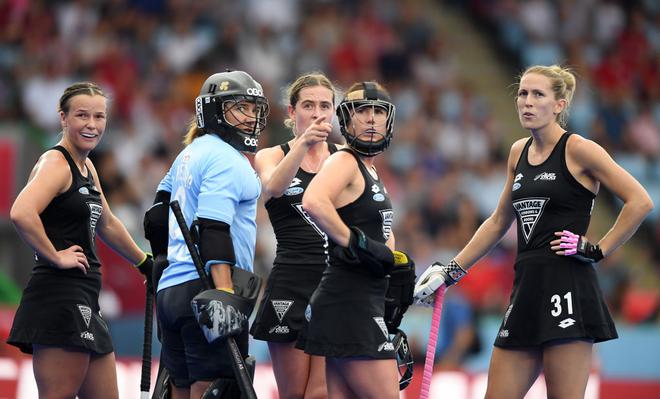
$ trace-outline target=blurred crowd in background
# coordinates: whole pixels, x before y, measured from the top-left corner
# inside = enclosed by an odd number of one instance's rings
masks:
[[[64,88],[74,81],[89,80],[99,83],[112,97],[108,127],[103,140],[93,157],[111,208],[142,243],[142,216],[153,200],[156,186],[179,151],[199,87],[209,74],[229,68],[246,70],[263,84],[272,109],[259,147],[273,146],[293,137],[283,124],[287,109],[282,90],[301,73],[323,71],[341,89],[355,81],[376,80],[388,87],[396,106],[394,145],[376,163],[394,201],[396,246],[415,257],[419,273],[434,260],[449,261],[495,207],[505,181],[507,156],[511,142],[527,134],[516,122],[513,87],[503,87],[495,94],[479,88],[473,75],[460,62],[462,52],[494,52],[506,75],[496,78],[510,85],[526,65],[559,63],[573,67],[578,75],[577,93],[572,104],[568,128],[599,143],[649,190],[657,206],[630,244],[598,265],[602,286],[615,318],[632,323],[657,322],[660,316],[660,136],[660,3],[653,1],[540,0],[452,1],[246,0],[242,1],[182,0],[110,0],[96,1],[0,0],[0,136],[9,131],[19,131],[39,153],[57,141],[59,129],[57,102]],[[508,302],[516,241],[515,229],[448,295],[457,328],[472,329],[477,316],[502,313]],[[256,272],[267,277],[275,251],[275,241],[265,211],[260,207]],[[451,41],[465,32],[444,29],[442,15],[450,10],[484,37],[485,48],[456,48]],[[588,238],[598,240],[612,224],[619,204],[601,189]],[[32,260],[25,257],[23,264],[1,264],[0,271],[22,289]],[[117,305],[114,318],[133,308],[118,294],[122,287],[111,283],[104,286]],[[504,102],[506,113],[493,111]]]

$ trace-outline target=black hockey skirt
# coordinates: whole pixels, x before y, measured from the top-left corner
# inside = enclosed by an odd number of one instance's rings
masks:
[[[600,290],[594,265],[569,257],[562,257],[546,250],[535,250],[520,254],[514,267],[515,272],[514,283],[509,305],[495,341],[495,346],[507,348],[537,347],[554,340],[583,339],[599,342],[617,338],[617,332]]]
[[[331,357],[358,357],[374,359],[395,359],[395,352],[384,321],[384,300],[388,282],[385,278],[379,278],[344,267],[328,266],[325,271],[319,286],[312,296],[306,316],[309,322],[298,343],[298,347],[303,347],[307,354]]]
[[[98,301],[101,284],[101,275],[98,268],[93,268],[85,275],[76,269],[63,271],[56,269],[49,271],[38,271],[32,275],[23,293],[7,342],[18,347],[21,351],[31,354],[33,350],[33,344],[49,345],[61,347],[72,347],[99,354],[106,354],[114,351],[108,327],[101,316]]]
[[[303,327],[305,320],[304,314],[312,294],[318,285],[325,269],[325,264],[313,265],[294,265],[276,264],[273,268],[268,279],[264,294],[250,332],[255,339],[273,342],[291,342],[296,341]]]

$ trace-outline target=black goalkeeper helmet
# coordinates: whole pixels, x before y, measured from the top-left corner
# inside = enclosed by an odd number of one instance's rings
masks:
[[[399,384],[400,390],[404,390],[411,382],[413,375],[413,367],[414,363],[412,353],[405,333],[400,329],[398,329],[392,341],[396,351],[396,359],[400,377]]]
[[[393,126],[395,114],[395,107],[387,93],[374,82],[361,82],[362,89],[354,90],[347,94],[336,110],[341,132],[349,146],[360,155],[370,157],[381,153],[389,146],[393,136]],[[349,126],[353,125],[353,131],[357,130],[355,121],[360,121],[362,125],[372,125],[364,132],[353,134],[349,132]]]
[[[197,126],[206,132],[216,134],[233,147],[239,151],[253,153],[257,150],[259,136],[265,127],[269,108],[268,102],[263,93],[262,86],[247,73],[242,71],[227,71],[214,74],[206,79],[195,102],[195,106]],[[229,113],[249,118],[248,120],[234,125],[226,120]],[[244,107],[245,103],[254,104],[254,110],[250,107]]]

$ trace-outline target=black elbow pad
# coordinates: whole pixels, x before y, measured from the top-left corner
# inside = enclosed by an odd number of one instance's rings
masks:
[[[208,268],[209,262],[216,263],[221,263],[228,264],[233,266],[236,262],[232,239],[230,232],[230,226],[226,223],[210,219],[202,218],[198,218],[199,238],[199,249],[202,260],[208,272]]]
[[[161,255],[167,254],[168,238],[168,221],[169,209],[170,193],[166,191],[158,191],[153,205],[145,214],[143,222],[145,237],[150,243],[154,257]]]

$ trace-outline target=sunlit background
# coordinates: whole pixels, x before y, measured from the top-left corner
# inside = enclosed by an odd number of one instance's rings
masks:
[[[137,0],[74,1],[0,0],[0,338],[0,398],[36,398],[30,358],[4,344],[17,304],[32,267],[32,251],[19,239],[8,218],[9,209],[38,156],[59,139],[57,102],[64,88],[75,81],[91,80],[100,84],[112,98],[109,122],[104,139],[92,156],[112,209],[146,250],[141,217],[153,200],[155,188],[177,154],[201,83],[209,74],[229,68],[246,70],[262,83],[272,108],[260,147],[273,146],[292,137],[283,124],[285,109],[282,90],[302,72],[323,71],[344,90],[353,81],[379,80],[390,90],[397,108],[393,146],[376,163],[394,201],[396,246],[415,257],[419,273],[435,260],[450,260],[494,208],[505,181],[505,164],[511,142],[528,134],[518,123],[514,107],[512,83],[526,65],[558,63],[573,67],[578,76],[577,92],[570,111],[569,129],[598,142],[650,192],[657,206],[630,242],[598,265],[601,285],[618,328],[620,339],[597,345],[588,398],[660,398],[660,181],[660,5],[657,1],[537,0],[406,1],[258,0],[231,1]],[[446,296],[431,397],[462,399],[483,397],[490,350],[511,289],[516,239],[514,230]],[[121,398],[138,398],[145,290],[137,273],[100,242],[104,279],[102,310],[110,325],[118,357]],[[412,341],[417,362],[414,381],[401,397],[417,398],[431,317],[430,309],[412,308],[401,325]],[[260,207],[255,271],[267,278],[274,256],[276,242],[265,211]],[[598,241],[614,222],[620,203],[603,189],[596,201],[588,238]],[[277,398],[266,344],[252,340],[251,349],[259,364],[255,383],[260,398]],[[544,384],[539,381],[527,398],[545,398]],[[154,361],[158,356],[159,343],[154,339]]]

